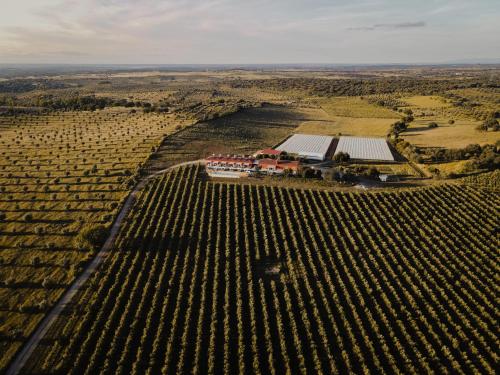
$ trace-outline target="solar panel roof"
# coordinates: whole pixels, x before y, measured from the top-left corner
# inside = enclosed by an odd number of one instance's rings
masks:
[[[339,140],[335,153],[344,152],[348,153],[352,159],[376,160],[389,161],[394,161],[394,157],[385,139],[379,138],[353,137],[342,136]]]
[[[303,156],[323,160],[334,138],[330,136],[299,134],[294,134],[275,149]]]

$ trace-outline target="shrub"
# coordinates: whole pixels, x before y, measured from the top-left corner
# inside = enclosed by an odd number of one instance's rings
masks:
[[[6,213],[5,213],[1,211],[0,212],[0,222],[3,221],[7,220],[6,219]]]
[[[379,174],[379,171],[374,167],[370,167],[365,171],[365,175],[368,177],[373,178],[378,178]]]
[[[347,162],[350,160],[350,156],[348,153],[344,152],[340,152],[336,154],[335,154],[333,158],[334,161],[340,163]]]
[[[487,131],[490,129],[494,131],[498,131],[500,128],[500,126],[498,120],[492,116],[490,116],[481,124],[476,127],[477,130],[483,131]]]
[[[438,126],[439,125],[435,122],[431,122],[426,126],[429,128],[437,128]]]
[[[106,226],[98,224],[91,224],[83,227],[75,239],[75,246],[80,249],[85,249],[87,250],[96,249],[103,244],[107,237],[108,231]]]
[[[23,217],[23,220],[27,222],[31,222],[33,219],[33,218],[32,214],[27,213],[27,215],[26,213]]]

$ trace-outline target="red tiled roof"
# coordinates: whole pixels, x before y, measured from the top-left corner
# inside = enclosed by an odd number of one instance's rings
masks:
[[[299,166],[299,161],[280,160],[265,158],[267,159],[262,159],[258,160],[259,166],[263,167],[264,168],[274,167],[277,169],[292,169],[297,170]]]
[[[214,156],[210,156],[205,159],[206,161],[215,162],[233,163],[237,163],[254,164],[255,160],[254,158],[240,157],[234,157]]]
[[[274,159],[260,159],[258,162],[259,166],[276,166],[278,162],[278,160]]]
[[[267,148],[269,149],[265,149],[258,151],[258,154],[269,155],[281,155],[282,153],[282,151],[273,149],[271,148]]]

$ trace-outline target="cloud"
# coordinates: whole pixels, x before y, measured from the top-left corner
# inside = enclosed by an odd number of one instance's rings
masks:
[[[498,49],[498,42],[500,7],[496,6],[495,0],[475,0],[473,5],[466,6],[468,0],[434,0],[415,2],[403,2],[395,0],[183,0],[24,0],[7,2],[6,11],[0,14],[0,62],[141,63],[193,63],[334,62],[427,61],[431,59],[447,60],[474,55],[488,56]],[[395,46],[405,46],[409,38],[410,33],[414,56],[410,56],[406,47],[398,50]]]
[[[371,26],[357,27],[353,27],[347,28],[347,30],[362,31],[369,31],[382,29],[383,30],[399,29],[422,28],[427,26],[426,22],[422,21],[416,22],[410,22],[394,23],[390,23],[376,24]]]

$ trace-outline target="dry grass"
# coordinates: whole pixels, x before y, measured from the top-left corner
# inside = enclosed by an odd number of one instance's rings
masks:
[[[401,99],[412,107],[420,109],[426,109],[449,108],[451,105],[445,99],[439,96],[414,96],[410,97],[406,97]]]
[[[218,154],[251,154],[260,149],[273,146],[293,132],[299,124],[310,116],[310,109],[295,109],[278,106],[266,106],[261,108],[249,108],[228,116],[207,122],[203,122],[189,127],[182,132],[171,137],[163,144],[149,166],[155,170],[165,168],[183,161],[203,158],[213,153]]]
[[[451,174],[460,174],[465,172],[465,166],[470,161],[466,160],[456,161],[443,163],[423,164],[419,164],[420,168],[429,176],[434,175],[433,170],[439,170],[439,175],[442,177],[447,177]]]
[[[308,109],[308,116],[294,132],[301,133],[331,135],[375,136],[380,137],[386,136],[391,124],[398,120],[398,113],[379,106],[373,105],[358,97],[334,97],[334,98],[310,100],[319,106]]]
[[[353,117],[366,118],[374,118],[397,119],[398,117],[397,113],[393,111],[383,107],[371,104],[359,97],[335,97],[331,98],[318,100],[318,104],[331,116]]]
[[[375,118],[345,117],[334,116],[329,116],[327,120],[321,120],[305,121],[297,128],[295,132],[300,133],[332,135],[370,136],[382,137],[386,135],[391,124],[395,122],[397,119]]]
[[[414,96],[401,98],[403,101],[411,105],[408,107],[413,110],[415,117],[408,130],[402,134],[403,138],[411,143],[421,147],[432,147],[461,148],[473,143],[481,144],[494,143],[500,139],[500,133],[496,132],[482,132],[475,129],[481,122],[475,119],[472,113],[466,109],[452,106],[449,101],[439,96]],[[482,91],[468,90],[456,91],[464,96],[468,94],[470,98],[478,100],[486,98],[490,98],[484,102],[487,104],[493,100],[492,95],[488,95]],[[437,128],[428,128],[429,123],[434,122],[438,124]],[[451,119],[454,123],[450,124]]]
[[[494,143],[500,140],[500,132],[480,132],[474,128],[481,122],[472,120],[455,120],[455,124],[449,124],[447,118],[430,116],[431,117],[417,118],[411,124],[408,130],[402,134],[403,138],[411,143],[421,147],[434,147],[461,148],[473,143],[482,144]],[[430,129],[426,126],[431,122],[436,122],[439,127]]]

